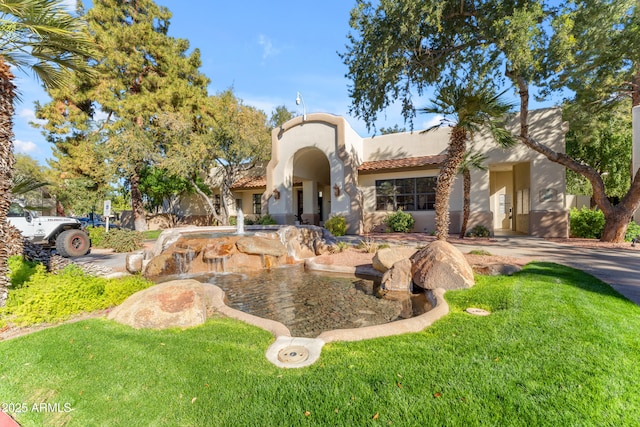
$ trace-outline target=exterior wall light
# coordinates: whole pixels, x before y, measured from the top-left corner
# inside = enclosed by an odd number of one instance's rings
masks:
[[[337,183],[333,185],[334,193],[335,197],[339,197],[341,192],[341,190]]]
[[[274,189],[274,192],[273,190],[272,194],[275,200],[279,200],[280,198],[280,191],[278,189]]]
[[[302,104],[303,108],[303,121],[306,121],[306,106],[303,98],[301,93],[299,92],[297,92],[297,96],[295,101],[296,103],[296,105],[298,105]]]

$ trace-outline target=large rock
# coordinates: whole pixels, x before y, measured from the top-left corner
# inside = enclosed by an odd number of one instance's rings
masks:
[[[180,273],[179,264],[177,260],[172,253],[163,253],[151,259],[146,265],[144,269],[144,275],[147,277],[156,277],[164,275],[171,275]]]
[[[414,248],[408,247],[395,247],[393,248],[384,248],[377,251],[372,260],[373,268],[383,273],[390,269],[397,261],[404,259],[408,259],[418,251]]]
[[[442,288],[448,290],[466,288],[472,287],[475,283],[472,269],[462,252],[447,242],[443,241],[434,241],[426,247],[412,256],[411,260],[413,264],[412,269],[413,283],[425,289],[431,289]]]
[[[141,273],[143,268],[144,254],[143,252],[133,252],[135,253],[130,253],[126,255],[126,269],[129,273],[134,274]]]
[[[278,257],[286,255],[287,253],[285,246],[279,240],[256,236],[247,236],[239,239],[236,243],[238,251],[248,254],[255,255],[268,255]]]
[[[205,323],[207,316],[207,300],[202,283],[192,279],[171,281],[150,287],[131,296],[120,305],[111,311],[108,318],[127,325],[137,329],[142,328],[162,329],[174,327],[188,328]]]
[[[388,291],[397,291],[410,292],[412,285],[412,272],[411,274],[412,265],[410,259],[406,258],[397,262],[388,270],[384,274],[381,280],[381,288]]]

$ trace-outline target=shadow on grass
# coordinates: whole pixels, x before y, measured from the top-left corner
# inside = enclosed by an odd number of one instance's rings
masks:
[[[521,272],[514,274],[522,277],[528,274],[552,278],[558,280],[563,284],[575,287],[583,290],[621,299],[635,305],[634,303],[615,290],[609,285],[601,280],[583,271],[559,264],[548,262],[533,262],[526,265]]]

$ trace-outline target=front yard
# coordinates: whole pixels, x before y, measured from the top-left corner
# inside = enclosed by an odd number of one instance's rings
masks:
[[[12,414],[22,426],[92,426],[168,426],[425,425],[473,426],[478,425],[540,426],[579,425],[637,426],[640,421],[640,307],[619,296],[609,286],[577,270],[549,263],[531,263],[513,277],[478,277],[475,288],[445,294],[452,313],[421,333],[350,343],[333,343],[325,346],[319,361],[309,368],[284,370],[271,365],[264,355],[273,338],[266,332],[231,319],[213,318],[197,329],[160,331],[136,330],[102,319],[92,319],[53,328],[0,343],[0,403],[28,409]],[[463,312],[467,307],[479,307],[493,312],[489,317],[476,317]]]

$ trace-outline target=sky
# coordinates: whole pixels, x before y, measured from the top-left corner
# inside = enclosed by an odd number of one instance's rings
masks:
[[[167,7],[173,14],[169,31],[170,36],[189,40],[191,49],[200,48],[202,63],[201,71],[211,80],[208,90],[211,95],[232,87],[235,93],[244,103],[261,109],[269,116],[276,106],[283,105],[300,116],[305,113],[324,112],[345,117],[353,129],[363,137],[371,134],[362,121],[350,116],[349,80],[345,76],[347,69],[338,54],[346,50],[350,11],[355,4],[353,0],[294,1],[284,0],[265,1],[261,0],[156,0],[157,4]],[[17,72],[16,81],[21,101],[15,105],[16,114],[14,118],[15,152],[28,154],[44,165],[51,156],[51,148],[38,129],[33,128],[29,123],[35,121],[33,101],[48,102],[48,97],[33,76]],[[399,106],[391,106],[376,123],[377,127],[405,126]],[[424,129],[437,122],[439,118],[431,116],[418,116],[414,123],[415,129]],[[295,101],[299,91],[305,104],[297,106]],[[67,0],[72,6],[76,0]],[[426,97],[423,106],[429,105]]]

